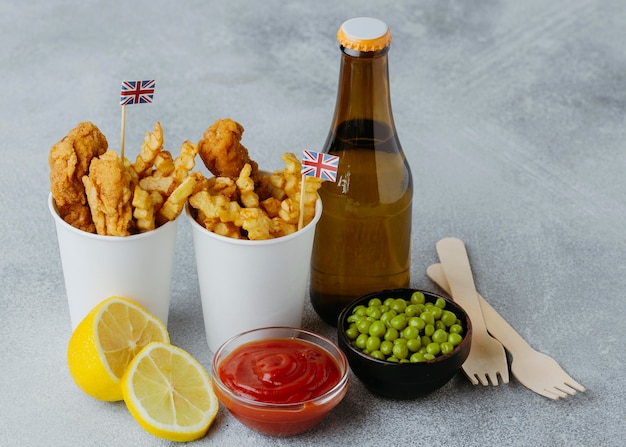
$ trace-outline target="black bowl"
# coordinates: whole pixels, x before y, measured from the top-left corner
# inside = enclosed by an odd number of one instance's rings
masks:
[[[357,377],[371,392],[386,397],[397,399],[411,399],[428,394],[442,387],[457,373],[468,356],[471,345],[472,326],[468,316],[460,306],[448,298],[431,292],[417,289],[394,289],[372,293],[358,298],[343,310],[338,319],[338,344],[347,357],[351,369]],[[408,301],[412,294],[417,291],[422,292],[427,302],[434,302],[439,298],[443,298],[446,302],[445,308],[454,312],[465,330],[463,340],[453,351],[448,354],[439,356],[432,360],[418,363],[398,363],[377,359],[363,352],[352,344],[344,331],[348,326],[347,319],[352,313],[355,307],[362,304],[367,306],[370,299],[378,297],[383,301],[387,298],[403,298]]]

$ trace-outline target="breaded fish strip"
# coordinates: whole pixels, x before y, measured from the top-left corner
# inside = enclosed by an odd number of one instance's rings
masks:
[[[125,168],[116,152],[109,150],[98,158],[94,158],[90,165],[89,174],[83,177],[83,182],[87,195],[89,205],[98,235],[125,236],[129,235],[132,227],[132,177],[129,171]]]
[[[246,163],[250,164],[252,168],[251,177],[256,183],[258,180],[258,164],[250,159],[247,148],[240,143],[244,128],[238,123],[229,118],[218,120],[204,132],[203,137],[198,143],[198,150],[201,158],[209,171],[216,176],[228,177],[232,179],[237,179],[240,172]]]
[[[88,232],[95,232],[95,227],[92,220],[82,179],[88,172],[92,159],[101,155],[108,149],[108,143],[106,138],[92,122],[81,122],[50,149],[49,157],[51,192],[60,215],[64,220],[75,227]]]

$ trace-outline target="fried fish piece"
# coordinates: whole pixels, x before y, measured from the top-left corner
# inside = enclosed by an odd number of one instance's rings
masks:
[[[259,180],[258,169],[258,164],[250,159],[247,148],[240,143],[244,129],[240,124],[228,118],[218,120],[204,132],[203,137],[198,143],[198,151],[200,156],[208,170],[216,176],[228,177],[232,179],[237,179],[241,171],[246,163],[250,164],[252,169],[250,177],[256,182]]]
[[[132,177],[128,169],[126,169],[116,152],[109,150],[99,157],[92,160],[89,170],[89,174],[82,178],[93,220],[98,234],[114,236],[128,236],[133,228],[132,193]]]
[[[75,227],[88,232],[95,232],[95,227],[92,220],[82,179],[88,173],[91,160],[106,152],[108,145],[106,138],[92,122],[81,122],[62,139],[53,146],[49,153],[51,192],[60,215],[64,220]]]

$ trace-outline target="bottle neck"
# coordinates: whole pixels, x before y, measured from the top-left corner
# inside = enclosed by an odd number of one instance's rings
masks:
[[[388,47],[376,52],[358,52],[342,47],[342,52],[337,99],[333,124],[333,129],[337,128],[341,123],[354,120],[370,120],[379,122],[387,125],[395,132],[395,127],[391,107],[388,70]]]

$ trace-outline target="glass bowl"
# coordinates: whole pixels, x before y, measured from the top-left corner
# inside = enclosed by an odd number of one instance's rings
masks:
[[[220,401],[232,415],[245,425],[263,434],[274,436],[290,436],[309,430],[320,422],[340,403],[347,391],[349,367],[345,355],[334,343],[320,335],[303,329],[288,327],[268,327],[247,331],[235,336],[223,343],[215,353],[212,364],[213,387]],[[242,365],[248,365],[227,370],[223,369],[230,359],[242,355],[248,351]],[[307,366],[320,364],[319,358],[323,358],[332,373],[322,375]],[[248,392],[252,387],[239,379],[254,376],[255,383],[261,391]],[[306,353],[296,356],[289,353],[297,346],[306,346]],[[313,384],[319,387],[317,391],[303,392],[304,389],[314,388]],[[294,373],[292,362],[302,368]],[[250,353],[250,348],[258,347],[257,353]]]

